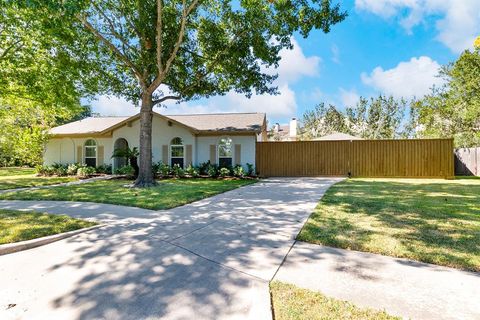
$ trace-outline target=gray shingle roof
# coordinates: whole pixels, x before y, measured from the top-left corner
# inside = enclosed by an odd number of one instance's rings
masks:
[[[218,113],[216,114],[177,115],[159,115],[173,120],[201,132],[214,132],[218,131],[223,132],[261,132],[265,117],[265,113]],[[129,119],[135,119],[138,115],[130,117],[91,117],[53,128],[49,131],[51,135],[71,135],[86,134],[101,133]]]
[[[103,131],[129,118],[130,117],[90,117],[81,120],[65,124],[51,129],[49,134],[58,135],[81,134],[98,133]]]
[[[185,115],[166,115],[170,118],[200,131],[250,131],[261,132],[264,121],[265,115],[264,113],[218,113],[216,114],[207,114]]]

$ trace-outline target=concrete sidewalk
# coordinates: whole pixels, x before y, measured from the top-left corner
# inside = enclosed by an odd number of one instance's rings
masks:
[[[301,287],[321,292],[327,296],[350,301],[359,306],[369,307],[386,311],[391,314],[414,319],[452,319],[473,320],[480,319],[480,273],[465,272],[455,269],[374,254],[339,249],[301,242],[296,242],[274,279]]]
[[[296,179],[269,179],[171,210],[157,211],[95,203],[49,201],[0,201],[0,208],[35,210],[97,220],[108,224],[107,226],[41,247],[0,257],[0,319],[199,319],[271,319],[268,284],[294,242],[294,238],[324,193],[332,184],[342,180],[338,178],[300,178]]]

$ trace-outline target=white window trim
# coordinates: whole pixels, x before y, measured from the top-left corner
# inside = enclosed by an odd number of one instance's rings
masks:
[[[98,143],[95,139],[89,138],[90,139],[86,139],[83,145],[83,153],[84,151],[83,157],[83,161],[85,165],[86,163],[86,159],[95,159],[95,164],[97,167],[98,161]],[[86,153],[87,148],[94,148],[95,150],[95,157],[87,157],[87,151]],[[95,142],[95,146],[88,146],[87,147],[86,142],[90,140],[92,140]]]
[[[233,139],[229,136],[223,136],[219,138],[217,142],[216,155],[217,164],[220,165],[220,159],[222,158],[226,159],[230,158],[231,159],[232,167],[234,166],[234,162],[233,164],[234,158],[234,143]],[[230,139],[231,141],[231,147],[230,145],[231,151],[231,156],[229,157],[221,157],[220,154],[220,143],[222,139]]]
[[[179,136],[175,137],[170,140],[169,149],[169,165],[172,166],[172,159],[183,159],[183,165],[185,168],[185,148],[184,139],[181,137],[177,137]],[[181,157],[176,157],[178,156],[173,157],[172,154],[172,147],[182,147],[183,151],[182,154],[184,155]],[[179,138],[181,139],[183,144],[182,145],[172,144],[171,143],[174,138]]]

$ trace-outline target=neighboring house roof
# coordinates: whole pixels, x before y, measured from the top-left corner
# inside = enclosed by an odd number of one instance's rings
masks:
[[[358,137],[343,133],[338,132],[334,132],[334,133],[320,137],[314,138],[310,140],[314,140],[317,141],[320,140],[363,140],[362,138]]]
[[[277,140],[282,141],[291,139],[290,138],[290,127],[287,123],[287,125],[283,125],[275,124],[268,133],[269,135],[270,140]]]
[[[265,123],[265,113],[229,113],[186,115],[172,115],[166,116],[154,112],[154,114],[178,124],[182,125],[195,132],[253,132],[258,133],[262,131]],[[130,121],[136,120],[139,116],[139,114],[129,117],[91,117],[53,128],[48,132],[53,135],[72,135],[95,134],[102,134],[114,129]]]

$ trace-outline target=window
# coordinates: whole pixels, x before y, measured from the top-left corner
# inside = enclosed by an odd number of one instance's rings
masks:
[[[232,167],[232,139],[231,139],[227,137],[225,138],[221,138],[219,142],[218,149],[218,155],[219,159],[218,163],[220,168],[223,167]]]
[[[85,142],[85,163],[87,166],[96,167],[97,159],[97,148],[96,141],[92,139],[90,139]]]
[[[178,165],[183,168],[184,166],[184,148],[183,141],[181,138],[177,137],[171,140],[170,146],[171,166]]]

